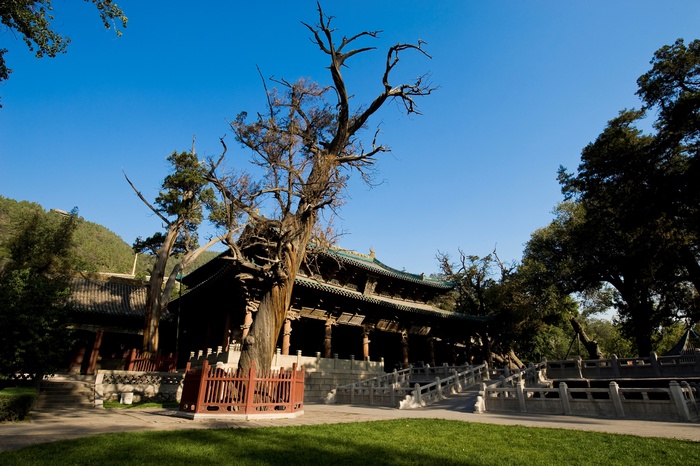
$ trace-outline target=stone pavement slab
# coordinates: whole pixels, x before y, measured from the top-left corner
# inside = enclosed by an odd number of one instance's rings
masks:
[[[257,427],[326,424],[409,418],[436,418],[460,421],[536,427],[560,428],[636,435],[641,436],[674,438],[700,441],[700,423],[664,422],[587,418],[558,415],[540,415],[472,414],[467,397],[455,396],[429,407],[410,410],[401,410],[390,408],[343,405],[337,404],[331,405],[306,403],[303,416],[291,419],[241,421],[208,419],[192,420],[177,417],[175,409],[56,409],[32,413],[31,419],[23,422],[0,424],[0,451],[14,450],[35,444],[105,433],[157,430],[195,429],[253,428]]]

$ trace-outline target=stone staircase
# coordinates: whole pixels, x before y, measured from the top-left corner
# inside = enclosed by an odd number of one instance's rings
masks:
[[[42,380],[40,392],[35,409],[37,411],[56,411],[94,408],[94,376],[90,375],[89,376],[74,374],[59,374],[43,381]]]

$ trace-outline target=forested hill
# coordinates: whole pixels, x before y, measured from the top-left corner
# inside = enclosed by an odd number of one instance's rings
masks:
[[[103,226],[78,217],[78,225],[74,236],[75,252],[75,269],[82,271],[127,274],[131,273],[134,261],[134,253],[131,246],[116,234]],[[60,219],[60,215],[54,211],[47,211],[40,204],[27,201],[18,201],[4,197],[0,195],[0,259],[10,257],[5,243],[17,230],[24,221],[36,215],[40,215],[48,222],[55,222]],[[153,263],[152,257],[140,253],[136,268],[136,276],[145,277],[149,272]],[[187,269],[192,270],[216,256],[217,252],[207,251],[192,265]],[[173,266],[172,262],[168,270]]]

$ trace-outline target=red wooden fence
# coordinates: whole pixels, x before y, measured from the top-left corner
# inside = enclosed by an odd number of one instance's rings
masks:
[[[298,371],[295,363],[291,370],[275,370],[257,375],[254,362],[249,371],[239,371],[213,367],[205,360],[202,367],[190,370],[186,373],[179,412],[193,417],[204,414],[211,415],[252,415],[286,417],[291,414],[303,412],[305,368]]]
[[[170,353],[167,357],[159,353],[154,356],[146,357],[134,347],[129,353],[125,365],[125,370],[130,371],[163,372],[176,372],[176,368],[177,354]]]

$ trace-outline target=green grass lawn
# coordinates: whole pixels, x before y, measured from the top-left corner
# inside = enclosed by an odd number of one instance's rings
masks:
[[[110,434],[34,446],[13,452],[0,453],[0,465],[50,465],[114,464],[213,465],[217,464],[246,465],[535,465],[700,465],[700,443],[676,440],[639,437],[567,430],[506,426],[425,419],[408,419],[362,423],[269,428],[212,430],[189,430]]]
[[[36,391],[34,388],[20,387],[8,387],[0,390],[0,396],[3,395],[36,395]]]

